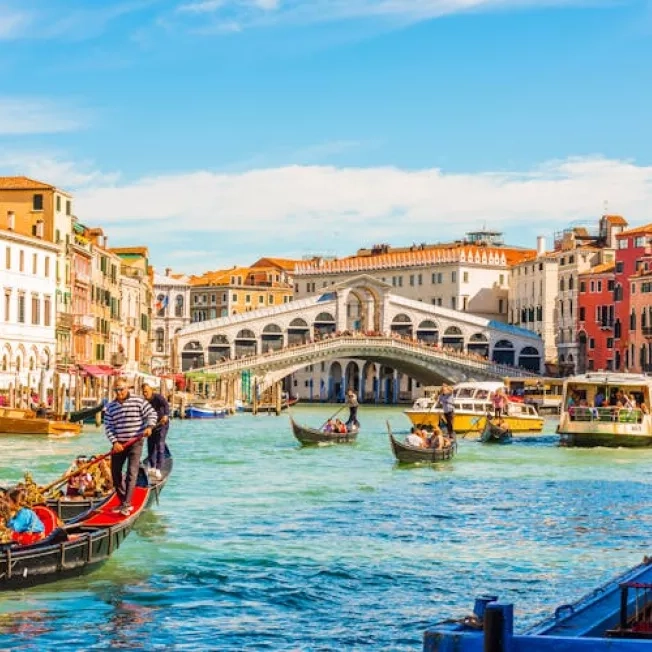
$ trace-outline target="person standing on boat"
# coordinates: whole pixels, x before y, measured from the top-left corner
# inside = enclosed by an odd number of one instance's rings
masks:
[[[358,399],[353,389],[349,389],[347,393],[347,404],[349,408],[349,417],[346,423],[347,430],[351,430],[354,426],[359,428],[359,423],[357,419],[357,413],[359,405]]]
[[[442,409],[449,437],[453,439],[455,435],[453,427],[454,413],[453,388],[444,382],[438,398],[438,402]]]
[[[121,504],[114,511],[126,516],[132,512],[131,499],[136,483],[143,447],[143,437],[149,437],[157,421],[156,412],[144,398],[130,394],[127,378],[118,378],[113,389],[116,398],[107,405],[104,422],[106,435],[112,444],[111,467],[112,481]],[[122,468],[127,460],[126,478],[123,478]],[[139,439],[125,449],[125,444],[135,438]]]
[[[153,430],[152,436],[147,439],[147,445],[148,453],[147,458],[150,471],[154,478],[160,480],[163,462],[165,458],[166,440],[169,428],[169,420],[170,412],[169,403],[162,394],[155,392],[149,383],[143,383],[142,388],[143,396],[156,412],[158,420],[156,425]]]

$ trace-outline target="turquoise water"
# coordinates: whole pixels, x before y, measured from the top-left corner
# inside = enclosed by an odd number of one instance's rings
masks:
[[[650,554],[652,451],[558,449],[552,421],[543,436],[518,439],[510,446],[487,446],[461,438],[457,458],[436,468],[396,468],[387,439],[384,420],[389,418],[395,430],[406,431],[408,422],[398,409],[363,408],[360,415],[363,426],[357,445],[299,449],[291,434],[287,417],[241,415],[214,422],[174,422],[170,438],[176,469],[157,506],[102,569],[86,577],[18,592],[0,594],[0,649],[45,650],[49,649],[306,650],[419,650],[423,629],[439,619],[469,613],[475,595],[488,591],[516,604],[517,625],[522,628],[561,603],[574,599]],[[106,450],[103,434],[95,432],[68,439],[0,438],[0,485],[10,483],[28,469],[43,483],[63,472],[76,454]],[[334,411],[332,406],[295,409],[297,420],[317,427]]]

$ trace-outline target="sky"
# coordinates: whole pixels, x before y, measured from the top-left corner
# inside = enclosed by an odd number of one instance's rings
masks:
[[[76,215],[83,224],[103,227],[113,246],[147,245],[155,268],[192,273],[251,263],[259,257],[345,256],[370,245],[451,241],[482,227],[501,230],[509,244],[534,247],[537,234],[548,236],[574,223],[596,223],[604,211],[624,215],[632,226],[652,222],[652,2],[618,0],[0,0],[0,174],[24,174],[74,193]]]

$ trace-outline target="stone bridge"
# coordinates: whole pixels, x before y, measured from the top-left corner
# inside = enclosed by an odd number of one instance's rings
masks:
[[[452,350],[445,350],[420,342],[391,337],[355,334],[333,336],[318,342],[313,342],[232,360],[228,360],[196,370],[227,377],[248,371],[258,380],[259,388],[263,390],[304,367],[335,358],[349,358],[360,359],[390,367],[426,385],[437,384],[444,382],[455,383],[467,380],[501,380],[507,376],[536,376],[537,374],[524,369],[500,364]],[[359,391],[364,395],[367,378],[363,377],[360,381]],[[347,386],[347,379],[343,379],[343,386]]]

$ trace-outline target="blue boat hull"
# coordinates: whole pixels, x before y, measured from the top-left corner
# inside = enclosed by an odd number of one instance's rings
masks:
[[[226,414],[226,409],[212,409],[193,407],[192,406],[187,408],[185,414],[186,418],[195,419],[206,419],[225,418]]]

